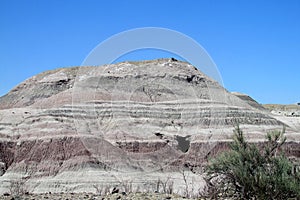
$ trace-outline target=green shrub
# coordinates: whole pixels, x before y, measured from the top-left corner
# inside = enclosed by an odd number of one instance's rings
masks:
[[[279,150],[284,143],[286,139],[283,135],[285,131],[274,131],[267,134],[267,139],[262,148],[258,148],[258,146],[247,142],[244,137],[243,133],[239,127],[237,127],[234,132],[233,142],[230,145],[230,150],[221,154],[214,159],[210,161],[206,170],[207,192],[210,196],[212,198],[228,197],[240,199],[275,199],[300,198],[300,175],[291,161],[281,152]]]

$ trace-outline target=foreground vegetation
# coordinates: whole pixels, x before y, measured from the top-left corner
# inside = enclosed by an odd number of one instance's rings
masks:
[[[286,139],[283,135],[285,131],[274,131],[267,134],[267,142],[259,149],[257,145],[249,143],[245,140],[242,130],[238,127],[236,127],[234,135],[233,142],[230,146],[230,151],[223,153],[211,161],[206,170],[206,182],[207,180],[206,196],[215,199],[225,198],[238,199],[277,199],[300,198],[300,177],[299,168],[286,157],[280,150]]]

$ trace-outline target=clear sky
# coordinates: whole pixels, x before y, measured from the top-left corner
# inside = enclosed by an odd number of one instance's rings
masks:
[[[183,33],[191,37],[206,49],[218,67],[225,86],[229,91],[237,91],[248,94],[261,103],[278,103],[287,104],[300,102],[300,0],[263,0],[204,0],[186,1],[168,0],[121,0],[117,1],[113,0],[25,0],[0,0],[0,95],[3,95],[22,81],[40,72],[61,67],[78,66],[92,49],[102,41],[115,34],[130,29],[142,27],[162,27],[172,29]],[[160,51],[145,51],[134,54],[127,57],[135,60],[144,59],[151,59],[170,56]]]

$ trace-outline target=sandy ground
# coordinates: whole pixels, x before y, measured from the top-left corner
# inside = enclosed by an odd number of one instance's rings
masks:
[[[151,193],[141,193],[119,194],[119,193],[103,196],[97,195],[89,193],[78,193],[80,194],[72,193],[67,194],[63,193],[59,193],[61,194],[36,194],[24,195],[19,197],[7,196],[0,196],[0,199],[7,200],[15,200],[19,199],[26,200],[40,200],[44,199],[55,200],[87,200],[168,200],[166,199],[181,200],[181,199],[190,200],[194,198],[186,198],[175,195]]]

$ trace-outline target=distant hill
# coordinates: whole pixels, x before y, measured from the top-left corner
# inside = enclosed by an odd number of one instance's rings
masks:
[[[265,104],[262,106],[274,114],[285,115],[285,116],[296,117],[300,117],[300,105],[294,104],[285,105],[281,104]]]

